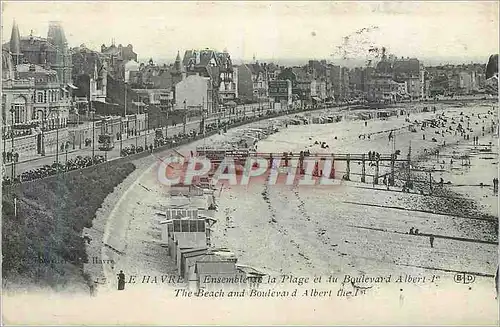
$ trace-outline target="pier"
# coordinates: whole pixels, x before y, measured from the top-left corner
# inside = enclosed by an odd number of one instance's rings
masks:
[[[394,186],[395,162],[406,162],[409,168],[410,158],[400,158],[395,154],[375,154],[370,158],[367,153],[360,154],[356,153],[352,154],[328,153],[310,153],[306,152],[292,153],[253,152],[245,149],[221,150],[210,150],[201,148],[197,150],[197,156],[202,156],[207,158],[216,164],[220,164],[225,158],[231,158],[236,161],[242,162],[249,158],[260,158],[269,160],[270,167],[275,158],[284,162],[284,167],[288,167],[290,160],[298,160],[301,173],[304,169],[303,165],[304,160],[311,159],[321,162],[328,160],[332,162],[330,178],[334,178],[334,163],[337,161],[346,162],[346,171],[343,177],[346,180],[350,180],[351,173],[350,171],[351,163],[358,163],[362,164],[361,182],[366,182],[366,162],[375,164],[374,184],[378,184],[378,179],[384,177],[380,175],[380,167],[381,163],[389,163],[390,167],[390,172],[389,185]],[[319,175],[317,163],[313,174]]]

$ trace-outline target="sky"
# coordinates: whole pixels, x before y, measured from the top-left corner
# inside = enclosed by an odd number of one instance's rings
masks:
[[[21,36],[28,36],[33,29],[33,35],[46,36],[49,21],[60,21],[63,25],[68,42],[71,47],[83,44],[92,49],[99,50],[102,43],[109,45],[114,37],[116,44],[132,44],[141,61],[151,58],[173,62],[178,51],[182,53],[188,49],[212,48],[221,51],[226,48],[234,60],[250,61],[255,56],[257,60],[278,60],[319,59],[353,61],[369,59],[375,52],[369,52],[370,47],[386,47],[388,52],[398,56],[424,58],[464,58],[465,63],[470,58],[487,58],[490,54],[499,52],[499,22],[497,1],[445,2],[374,2],[330,2],[326,1],[312,2],[225,2],[193,1],[135,2],[113,1],[108,2],[18,1],[3,1],[2,14],[2,42],[9,41],[14,18],[19,26]]]

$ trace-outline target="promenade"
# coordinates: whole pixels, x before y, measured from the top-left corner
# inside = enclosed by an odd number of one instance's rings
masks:
[[[115,140],[114,147],[111,151],[99,151],[98,144],[92,145],[78,149],[71,149],[67,151],[63,151],[47,153],[45,156],[38,155],[21,158],[19,162],[15,163],[15,174],[19,175],[24,172],[38,168],[47,165],[52,165],[56,160],[62,164],[79,156],[92,156],[92,154],[104,156],[108,161],[120,158],[120,148],[124,149],[131,146],[148,146],[154,143],[155,130],[149,130],[141,131],[141,135],[129,137],[124,136],[122,142]],[[256,111],[257,105],[242,107],[245,111],[238,114],[234,114],[222,116],[212,115],[207,117],[205,121],[206,125],[216,123],[219,118],[221,123],[227,122],[231,119],[243,117],[254,118],[263,112]],[[161,128],[165,135],[171,137],[184,131],[184,124],[178,124],[175,126],[168,126]],[[185,129],[187,135],[193,131],[198,133],[200,129],[200,118],[195,118],[187,121]],[[12,177],[12,162],[5,164],[5,176]]]

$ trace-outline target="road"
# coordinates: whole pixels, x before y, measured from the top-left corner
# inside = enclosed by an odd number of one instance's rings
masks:
[[[79,156],[91,156],[93,152],[92,146],[80,148],[66,152],[59,152],[56,157],[56,153],[51,153],[22,162],[15,163],[15,176],[30,170],[52,164],[57,161],[63,163]],[[155,133],[154,130],[150,130],[149,133],[136,136],[128,138],[124,137],[121,147],[125,148],[132,145],[142,146],[152,144]],[[227,121],[231,118],[236,118],[244,116],[249,117],[254,117],[258,115],[258,111],[253,111],[259,105],[249,105],[237,110],[246,110],[237,114],[221,116],[221,122]],[[95,147],[94,151],[95,155],[101,155],[106,156],[108,160],[120,157],[120,141],[115,141],[115,148],[109,151],[102,151]],[[186,123],[186,133],[193,131],[199,132],[200,119],[196,118]],[[175,135],[183,132],[184,127],[182,123],[175,126],[167,126],[167,136]],[[12,164],[10,163],[5,165],[5,176],[12,177]],[[217,119],[217,115],[213,115],[206,118],[206,124],[216,123]]]

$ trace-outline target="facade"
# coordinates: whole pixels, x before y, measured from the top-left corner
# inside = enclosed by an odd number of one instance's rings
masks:
[[[253,94],[254,99],[259,100],[268,99],[268,82],[267,69],[266,64],[261,64],[257,63],[248,65],[252,74]]]
[[[369,101],[390,103],[396,101],[396,96],[400,88],[400,83],[394,81],[391,74],[386,74],[381,73],[373,75],[369,83],[368,90],[368,99]]]
[[[212,95],[213,93],[211,88],[212,84],[210,78],[196,75],[189,75],[183,80],[175,85],[175,110],[201,110],[203,109],[210,113],[214,112],[213,108]]]
[[[186,50],[182,62],[187,77],[194,75],[201,77],[207,78],[210,83],[209,90],[210,94],[206,94],[201,98],[209,99],[209,103],[204,107],[208,107],[208,112],[220,112],[221,108],[221,101],[219,92],[223,77],[230,69],[223,66],[227,65],[220,59],[223,57],[230,61],[229,57],[219,55],[217,51],[209,49],[202,50]],[[177,94],[177,84],[175,96],[176,98],[176,108],[179,102]],[[196,102],[201,104],[203,101],[196,100]],[[182,103],[183,100],[179,101]]]
[[[237,77],[238,99],[245,100],[249,101],[253,99],[253,86],[252,73],[249,67],[245,64],[235,67],[237,72]]]
[[[137,62],[137,54],[133,50],[133,46],[130,44],[125,47],[120,44],[117,46],[115,46],[114,42],[108,47],[104,44],[101,45],[101,54],[105,56],[108,63],[109,73],[115,78],[119,80],[125,80],[125,69],[124,64],[132,60]]]
[[[7,51],[2,51],[2,126],[4,138],[6,136],[17,135],[30,134],[32,126],[38,122],[35,116],[35,110],[33,104],[35,89],[35,77],[16,78],[16,68],[10,55]],[[18,125],[26,125],[27,129],[21,130],[12,129]]]
[[[329,79],[331,87],[330,86],[331,90],[330,93],[335,97],[336,101],[340,101],[341,95],[341,67],[337,65],[330,65],[329,68],[330,73],[329,74]]]
[[[350,72],[348,68],[346,67],[341,67],[340,72],[340,99],[345,100],[349,99],[351,97],[350,80]]]
[[[287,107],[292,105],[292,82],[289,80],[275,80],[273,81],[269,81],[269,96],[271,103],[276,110],[276,103],[280,103],[280,108]]]
[[[239,96],[242,100],[253,101],[267,101],[269,97],[268,82],[269,82],[268,67],[266,63],[260,64],[262,63],[254,62],[256,63],[244,64],[238,67],[238,80]],[[273,77],[275,80],[275,72],[276,74],[275,66],[273,65]]]
[[[219,74],[220,84],[218,93],[222,104],[227,102],[236,100],[238,97],[238,75],[237,68],[234,68],[229,54],[226,49],[221,53],[216,53],[220,64]]]
[[[35,89],[33,99],[33,109],[36,114],[37,119],[45,119],[46,128],[50,130],[57,127],[62,128],[66,127],[71,105],[70,91],[66,88],[61,88],[58,79],[57,71],[51,70],[47,70],[40,66],[32,64],[17,65],[16,69],[19,77],[23,79],[33,79],[35,82]]]
[[[311,82],[311,97],[317,97],[320,101],[324,101],[327,97],[326,82],[322,80],[314,79]]]
[[[137,61],[133,60],[129,60],[123,64],[124,74],[125,82],[129,82],[131,74],[136,73],[139,71],[139,64]]]
[[[83,104],[82,108],[87,108],[88,101],[105,102],[107,94],[108,63],[105,56],[97,52],[89,49],[83,44],[78,47],[71,49],[73,68],[72,70],[73,84],[75,86],[74,93],[77,103]]]
[[[171,104],[173,100],[174,92],[169,88],[167,89],[132,89],[137,94],[139,98],[139,102],[142,102],[147,105],[154,105],[159,107],[163,110],[171,110]]]
[[[230,77],[220,77],[224,78],[220,85],[219,92],[222,102],[224,103],[228,101],[233,101],[237,99],[239,95],[238,92],[238,68],[234,66],[229,74]],[[221,73],[222,75],[227,73]]]
[[[40,66],[32,64],[22,64],[15,66],[11,56],[7,51],[2,51],[2,127],[4,139],[4,151],[8,152],[12,150],[20,155],[21,160],[26,155],[45,154],[46,151],[53,151],[67,140],[67,131],[66,127],[69,110],[71,106],[70,91],[66,88],[61,88],[56,70],[47,70]]]
[[[14,21],[10,41],[2,46],[9,50],[13,57],[14,64],[30,63],[42,66],[47,69],[55,70],[58,77],[58,81],[62,84],[72,83],[72,65],[71,54],[68,48],[67,43],[63,29],[58,22],[50,22],[47,38],[38,37],[31,34],[27,37],[21,37],[17,25]]]
[[[410,76],[405,78],[406,84],[407,82],[408,93],[410,97],[411,100],[417,100],[421,98],[421,91],[420,76],[418,75],[412,75]]]

